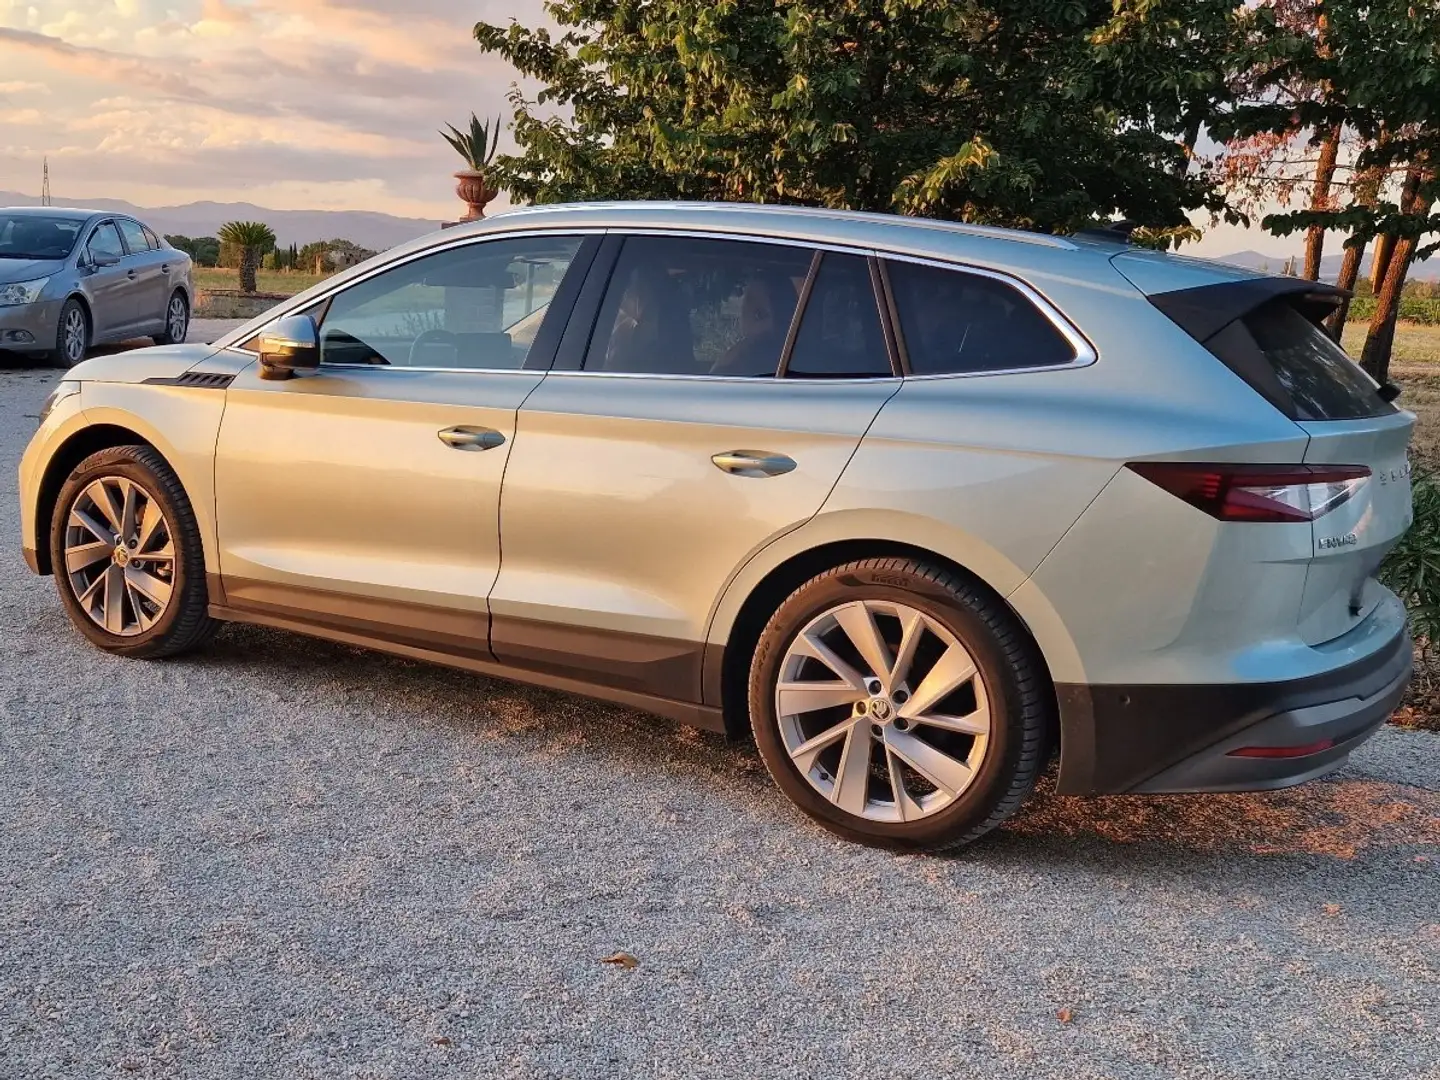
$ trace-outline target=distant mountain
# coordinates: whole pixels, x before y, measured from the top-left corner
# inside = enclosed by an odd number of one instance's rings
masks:
[[[213,236],[224,222],[236,220],[262,221],[274,230],[281,245],[299,244],[339,238],[348,239],[365,248],[382,251],[440,228],[438,221],[402,218],[379,213],[359,211],[290,211],[269,209],[246,203],[195,202],[179,206],[144,208],[119,200],[91,199],[67,204],[134,215],[162,234],[180,234],[190,236]],[[26,206],[39,204],[39,198],[0,190],[0,206]]]
[[[1278,274],[1282,272],[1287,260],[1282,256],[1267,255],[1251,250],[1247,250],[1219,257],[1214,260]],[[1409,280],[1440,281],[1440,256],[1413,264],[1408,275]],[[1320,279],[1334,283],[1338,275],[1344,252],[1337,252],[1322,258]],[[1372,259],[1371,252],[1367,250],[1362,259],[1361,276],[1369,274]],[[1303,255],[1298,254],[1294,257],[1298,269],[1303,265]]]

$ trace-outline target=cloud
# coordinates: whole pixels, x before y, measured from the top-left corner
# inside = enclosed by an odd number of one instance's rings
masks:
[[[51,90],[45,83],[20,81],[6,81],[0,83],[0,95],[49,94]]]
[[[53,68],[79,75],[129,84],[154,90],[166,95],[203,100],[209,96],[205,90],[162,65],[156,65],[142,58],[91,47],[73,45],[57,37],[32,31],[0,27],[0,47],[19,55],[34,55]]]

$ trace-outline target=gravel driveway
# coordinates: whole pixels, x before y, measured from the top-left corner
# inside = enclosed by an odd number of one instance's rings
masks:
[[[902,857],[842,844],[809,824],[772,788],[752,751],[623,710],[270,631],[232,627],[199,657],[153,664],[115,660],[85,645],[64,619],[50,581],[30,577],[18,554],[15,467],[53,372],[0,372],[0,1077],[370,1078],[517,1077],[1440,1077],[1440,736],[1385,730],[1335,779],[1268,796],[1083,800],[1044,796],[1007,828],[959,857]],[[633,970],[600,962],[620,950],[639,958]]]

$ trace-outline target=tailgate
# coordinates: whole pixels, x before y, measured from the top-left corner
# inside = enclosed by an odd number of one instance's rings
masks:
[[[1311,436],[1304,462],[1313,465],[1359,465],[1369,467],[1372,475],[1357,486],[1351,498],[1314,520],[1314,559],[1308,571],[1301,605],[1299,633],[1308,644],[1319,644],[1341,636],[1368,616],[1385,593],[1376,576],[1380,563],[1411,523],[1410,465],[1406,454],[1415,419],[1411,414],[1397,410],[1387,415],[1354,420],[1300,422],[1300,426]]]

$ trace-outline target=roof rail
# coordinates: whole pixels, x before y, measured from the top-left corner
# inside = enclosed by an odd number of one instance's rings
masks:
[[[840,221],[858,221],[900,227],[932,230],[1068,250],[1078,250],[1078,246],[1064,237],[1007,228],[901,215],[779,204],[649,200],[545,204],[509,208],[493,216],[581,210],[612,211],[636,211],[648,209],[670,209],[720,214],[727,213],[756,213],[806,217]]]

